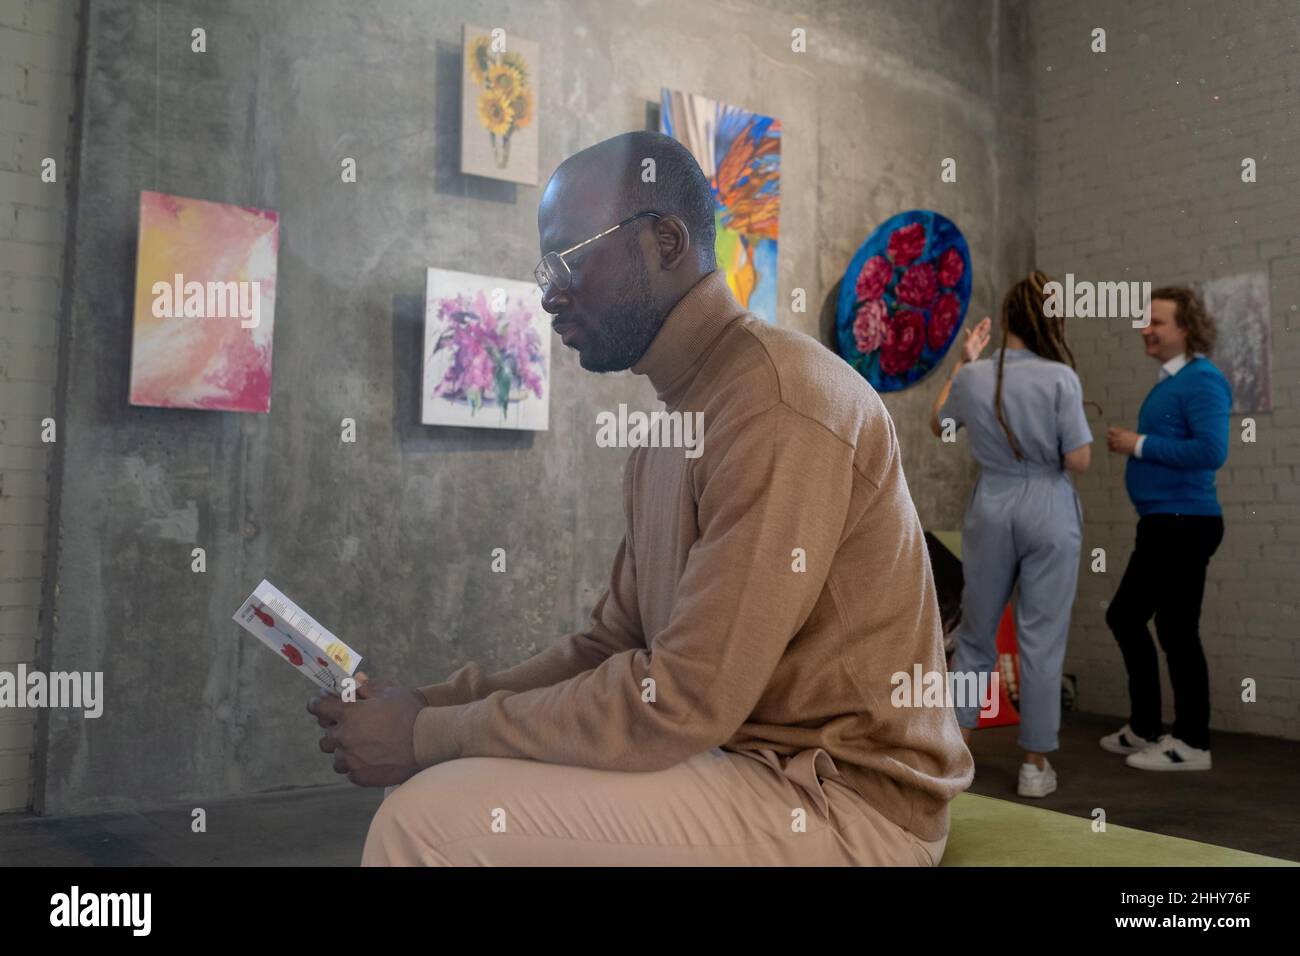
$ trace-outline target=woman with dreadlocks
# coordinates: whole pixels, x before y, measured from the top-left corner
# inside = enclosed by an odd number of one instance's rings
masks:
[[[1019,584],[1016,614],[1020,677],[1020,745],[1025,751],[1017,788],[1022,797],[1044,797],[1057,789],[1057,775],[1045,756],[1058,749],[1061,677],[1082,542],[1082,512],[1070,473],[1082,474],[1089,465],[1092,436],[1084,415],[1082,390],[1065,337],[1063,318],[1046,316],[1044,287],[1049,278],[1037,270],[1011,288],[1003,300],[1001,315],[1002,344],[995,358],[979,359],[989,340],[991,320],[987,317],[965,335],[961,354],[932,409],[931,430],[950,442],[955,429],[965,425],[980,473],[965,513],[962,539],[964,592],[953,670],[957,674],[988,674],[997,667],[996,632],[1014,585]],[[958,720],[967,743],[978,719],[978,705],[956,707]]]

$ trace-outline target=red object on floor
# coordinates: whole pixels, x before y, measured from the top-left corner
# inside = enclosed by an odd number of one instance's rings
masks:
[[[996,642],[999,678],[998,683],[999,706],[997,715],[993,717],[979,716],[977,728],[1015,725],[1019,725],[1019,714],[1011,699],[1012,692],[1018,693],[1019,682],[1018,651],[1013,605],[1009,602],[1000,621]]]

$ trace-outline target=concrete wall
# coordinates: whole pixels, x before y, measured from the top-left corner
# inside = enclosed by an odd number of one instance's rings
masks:
[[[776,115],[784,121],[780,296],[805,288],[810,310],[782,320],[815,335],[819,309],[859,243],[883,217],[913,205],[939,208],[966,229],[977,269],[975,310],[988,311],[996,289],[1027,264],[1033,209],[1027,194],[1029,123],[1026,11],[1020,3],[821,3],[811,16],[796,2],[543,3],[296,0],[226,2],[102,0],[91,5],[72,300],[69,313],[57,624],[47,634],[50,669],[104,670],[108,709],[99,721],[51,713],[42,810],[58,814],[333,781],[303,708],[309,687],[231,623],[230,614],[263,575],[380,663],[380,670],[414,683],[438,679],[467,659],[508,666],[582,623],[604,584],[622,529],[620,474],[626,451],[595,446],[595,414],[623,402],[652,408],[653,391],[629,374],[595,377],[557,348],[551,431],[535,435],[420,427],[416,399],[424,269],[433,265],[526,280],[537,257],[535,190],[458,175],[459,44],[463,20],[500,26],[541,43],[541,166],[546,173],[574,150],[641,125],[664,84]],[[126,404],[138,194],[144,188],[275,209],[281,216],[272,413],[264,416],[133,408]],[[970,463],[923,432],[934,380],[888,400],[905,438],[906,466],[926,524],[956,527]],[[940,184],[939,162],[949,155],[959,160],[958,184]],[[358,159],[359,182],[340,183],[341,157]],[[489,573],[492,548],[508,549],[508,574]],[[339,444],[341,418],[357,420],[357,444]],[[190,30],[205,27],[209,52],[190,52]],[[790,51],[792,28],[808,29],[808,53]],[[190,550],[207,549],[207,573],[190,572]]]
[[[13,672],[18,664],[35,665],[47,540],[50,495],[49,473],[58,444],[42,441],[42,420],[56,416],[58,315],[64,265],[65,209],[71,170],[68,163],[72,126],[78,3],[0,0],[0,670]],[[30,710],[0,711],[0,811],[25,808],[30,800],[36,713]],[[42,162],[53,158],[53,181],[42,181]]]
[[[863,70],[855,98],[823,105],[819,128],[822,219],[817,238],[819,280],[824,290],[838,282],[849,259],[874,226],[899,210],[927,207],[945,214],[959,226],[970,244],[974,282],[967,322],[996,313],[1006,287],[1033,269],[1034,229],[1034,7],[1027,3],[851,4],[840,29],[857,39],[860,49],[844,59]],[[926,529],[960,530],[964,505],[977,471],[965,442],[941,443],[928,431],[932,404],[948,375],[960,337],[944,364],[915,386],[883,396],[898,430],[909,488]],[[939,172],[944,158],[956,159],[957,182],[942,183]],[[916,18],[903,28],[884,11]]]
[[[1217,475],[1226,536],[1211,565],[1200,627],[1212,676],[1212,727],[1300,738],[1300,663],[1296,587],[1300,579],[1300,328],[1297,316],[1300,300],[1300,161],[1297,157],[1300,14],[1293,3],[1254,0],[1227,5],[1205,1],[1135,4],[1113,0],[1081,6],[1055,0],[1039,8],[1038,257],[1046,271],[1095,280],[1149,280],[1157,286],[1264,269],[1270,275],[1273,413],[1251,414],[1259,430],[1254,445],[1241,442],[1241,414],[1234,414],[1228,463]],[[1093,712],[1128,715],[1123,662],[1103,619],[1132,549],[1136,516],[1123,487],[1124,460],[1105,451],[1106,423],[1135,427],[1141,401],[1157,379],[1157,367],[1143,355],[1136,333],[1122,320],[1076,319],[1068,327],[1086,393],[1103,404],[1107,418],[1095,422],[1094,466],[1079,483],[1085,512],[1085,549],[1105,548],[1107,573],[1082,571],[1066,667],[1080,678],[1081,706]],[[1242,703],[1240,690],[1245,676],[1258,682],[1258,702]],[[1242,183],[1241,159],[1257,159],[1258,182]],[[1091,30],[1106,28],[1107,52],[1091,53]],[[1165,717],[1172,720],[1172,704],[1166,680]]]

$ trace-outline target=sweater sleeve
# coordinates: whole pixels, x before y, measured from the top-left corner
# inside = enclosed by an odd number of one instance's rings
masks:
[[[1216,375],[1207,379],[1202,386],[1188,390],[1180,396],[1183,415],[1191,434],[1191,438],[1176,438],[1147,433],[1142,449],[1141,459],[1174,468],[1188,470],[1217,470],[1225,463],[1227,456],[1231,394],[1227,381],[1220,376]]]
[[[852,449],[817,424],[778,404],[735,426],[711,432],[693,477],[699,537],[688,553],[668,623],[647,646],[615,652],[593,669],[551,686],[524,691],[498,690],[473,703],[424,708],[415,721],[415,751],[423,767],[463,756],[511,757],[622,771],[659,770],[726,742],[751,714],[790,641],[811,612],[824,585],[846,521],[853,482]],[[819,508],[805,507],[810,492],[817,495]],[[800,569],[796,549],[803,549],[805,571]]]
[[[609,586],[593,609],[590,625],[586,630],[568,635],[554,642],[541,652],[513,667],[485,676],[476,662],[468,663],[442,682],[418,689],[430,706],[448,706],[479,700],[498,690],[521,691],[555,684],[596,667],[613,653],[644,646],[636,598],[635,567],[625,536],[616,554]]]

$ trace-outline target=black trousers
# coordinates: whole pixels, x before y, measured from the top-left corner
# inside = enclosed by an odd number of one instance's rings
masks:
[[[1159,514],[1139,518],[1136,547],[1105,617],[1120,647],[1128,674],[1131,713],[1129,723],[1134,733],[1153,739],[1161,733],[1161,691],[1157,658],[1147,624],[1154,615],[1157,638],[1165,654],[1174,694],[1175,720],[1172,734],[1194,748],[1208,749],[1210,708],[1208,672],[1198,630],[1208,563],[1222,541],[1224,526],[1220,516]]]

